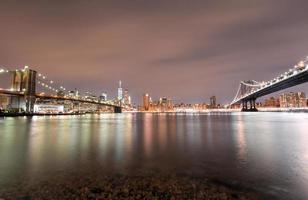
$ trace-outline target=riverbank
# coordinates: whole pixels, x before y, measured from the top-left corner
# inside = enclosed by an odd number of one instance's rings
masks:
[[[37,183],[9,188],[0,190],[0,199],[84,199],[225,199],[259,199],[255,194],[251,192],[217,183],[202,178],[182,176],[136,176],[115,175],[92,178],[88,178],[77,176],[75,178],[63,179],[58,180],[56,178]]]

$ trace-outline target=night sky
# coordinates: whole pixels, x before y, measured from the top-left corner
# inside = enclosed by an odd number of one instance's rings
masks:
[[[213,1],[183,0],[179,1],[155,0],[123,0],[99,1],[89,0],[59,1],[55,0],[27,1],[0,1],[0,65],[13,69],[27,65],[70,88],[75,88],[97,92],[107,91],[110,98],[115,96],[118,80],[122,79],[123,87],[129,89],[134,102],[140,103],[142,94],[148,91],[155,99],[161,96],[170,97],[179,102],[208,102],[211,95],[216,95],[220,103],[226,103],[232,100],[235,94],[240,80],[267,80],[275,77],[288,69],[308,55],[308,1],[287,0],[239,0]],[[303,91],[308,93],[308,83],[300,87],[293,88],[289,91]]]

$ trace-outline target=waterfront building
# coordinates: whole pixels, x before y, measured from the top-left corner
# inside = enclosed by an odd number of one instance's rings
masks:
[[[69,91],[68,94],[69,97],[78,97],[79,95],[79,93],[77,89],[71,91]]]
[[[306,96],[304,92],[300,92],[294,93],[295,92],[291,92],[289,93],[284,93],[279,96],[280,106],[285,108],[288,107],[307,107],[307,101]]]
[[[7,108],[9,101],[8,102],[8,97],[4,95],[0,95],[0,110],[2,110],[6,108]]]
[[[65,95],[65,94],[63,90],[59,90],[57,93],[57,96],[60,97],[64,97]]]
[[[168,99],[165,97],[161,97],[159,101],[160,109],[160,111],[164,112],[168,110]]]
[[[42,114],[49,113],[55,113],[53,114],[59,113],[63,113],[64,111],[64,107],[63,105],[43,104],[35,104],[34,107],[34,112],[37,113],[44,113]]]
[[[280,107],[280,103],[278,98],[277,100],[275,97],[271,97],[267,99],[265,99],[264,106],[265,107]]]
[[[212,96],[211,98],[210,96],[210,108],[212,108],[212,109],[217,107],[216,104],[216,96]]]
[[[123,96],[122,83],[120,79],[119,84],[117,96],[118,100],[121,101],[123,100]]]
[[[130,105],[131,104],[130,99],[129,92],[128,94],[128,89],[125,89],[124,93],[124,97],[123,101],[125,105]]]
[[[149,111],[150,103],[150,98],[149,93],[148,95],[147,93],[143,95],[143,110],[145,111]]]

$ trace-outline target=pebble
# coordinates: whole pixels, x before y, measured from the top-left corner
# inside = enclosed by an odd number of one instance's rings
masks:
[[[31,182],[27,182],[11,187],[5,188],[0,190],[0,200],[18,199],[19,200],[53,199],[126,199],[173,200],[182,199],[220,199],[225,200],[242,199],[259,199],[254,193],[245,191],[238,191],[221,185],[213,184],[211,182],[201,178],[200,179],[183,176],[156,176],[152,175],[148,176],[110,175],[108,176],[93,176],[96,178],[82,178],[75,176],[63,178],[64,177],[55,177],[45,180]]]

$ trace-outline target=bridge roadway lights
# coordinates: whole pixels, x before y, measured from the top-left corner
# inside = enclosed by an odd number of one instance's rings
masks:
[[[122,113],[122,108],[119,106],[115,106],[114,109],[114,113]]]
[[[250,99],[248,100],[243,100],[242,103],[242,110],[240,111],[245,112],[257,112],[258,110],[257,111],[255,100],[257,99]],[[248,101],[250,105],[248,108]]]

